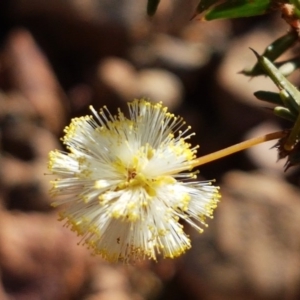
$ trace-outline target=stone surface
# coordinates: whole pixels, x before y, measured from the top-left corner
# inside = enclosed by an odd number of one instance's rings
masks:
[[[36,44],[30,33],[25,30],[19,30],[21,29],[11,32],[5,51],[7,66],[7,71],[10,77],[12,83],[29,102],[31,102],[33,107],[44,121],[46,126],[53,132],[57,134],[61,131],[65,122],[65,113],[66,99],[62,90],[47,60],[44,55]]]
[[[300,234],[298,225],[300,214],[299,189],[285,183],[278,177],[257,172],[247,173],[237,171],[226,174],[222,185],[223,197],[211,226],[202,237],[195,237],[194,246],[186,257],[186,268],[180,275],[185,284],[192,290],[196,298],[213,299],[295,299],[299,298],[300,259],[299,255],[300,243]]]

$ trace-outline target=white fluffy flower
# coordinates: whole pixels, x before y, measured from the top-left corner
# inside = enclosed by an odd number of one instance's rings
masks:
[[[186,141],[192,134],[187,134],[189,128],[180,131],[185,124],[182,118],[174,116],[160,103],[151,103],[142,99],[129,103],[129,119],[120,110],[117,116],[112,116],[105,107],[98,113],[91,107],[94,116],[87,116],[73,119],[69,126],[65,128],[65,135],[62,139],[69,152],[55,151],[50,152],[49,169],[52,174],[58,175],[59,179],[53,180],[51,192],[54,196],[61,196],[54,205],[65,204],[61,219],[66,219],[69,226],[83,237],[84,242],[109,261],[129,261],[146,257],[156,259],[157,254],[167,257],[177,257],[191,247],[190,239],[183,230],[182,219],[201,232],[201,225],[206,225],[205,221],[206,217],[211,217],[219,198],[218,187],[213,186],[210,182],[190,181],[196,178],[196,172],[190,172],[197,147],[192,148]]]

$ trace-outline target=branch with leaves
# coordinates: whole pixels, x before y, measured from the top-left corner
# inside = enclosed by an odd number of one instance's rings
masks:
[[[252,68],[242,70],[240,73],[246,76],[252,77],[265,75],[269,77],[276,85],[279,91],[276,93],[269,91],[258,91],[253,94],[260,100],[273,104],[274,106],[273,112],[277,116],[292,122],[292,126],[283,131],[285,133],[275,135],[279,140],[276,146],[278,148],[279,158],[287,158],[286,169],[292,166],[300,164],[300,91],[286,78],[300,68],[300,56],[296,56],[284,61],[277,61],[278,58],[287,51],[298,45],[300,29],[300,0],[294,0],[230,0],[224,1],[216,0],[201,0],[195,9],[194,18],[199,17],[201,21],[209,21],[219,19],[226,19],[250,17],[280,11],[283,19],[289,24],[290,28],[286,34],[278,38],[266,47],[265,51],[260,55],[254,50],[252,50],[257,58],[257,62]],[[239,151],[243,150],[256,144],[258,140],[261,142],[269,140],[275,134],[271,134],[267,137],[257,138],[256,142],[246,142],[218,151],[218,155],[210,154],[205,159],[199,158],[198,165],[230,154]],[[154,15],[159,5],[160,0],[148,0],[147,13],[150,15]]]

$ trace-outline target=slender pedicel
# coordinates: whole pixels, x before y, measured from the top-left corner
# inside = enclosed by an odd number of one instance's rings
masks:
[[[193,168],[210,162],[224,157],[235,153],[249,148],[262,143],[273,140],[279,139],[287,135],[286,131],[277,131],[279,132],[275,132],[258,137],[253,138],[239,143],[221,150],[215,152],[198,158],[192,161],[192,166]]]

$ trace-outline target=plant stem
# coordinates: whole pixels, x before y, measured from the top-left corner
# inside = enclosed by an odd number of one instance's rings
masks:
[[[284,145],[284,149],[288,151],[292,150],[293,149],[296,142],[299,136],[300,130],[300,114],[298,114],[298,116],[293,128],[292,129]]]
[[[192,166],[193,168],[207,163],[221,158],[232,154],[246,149],[264,142],[270,141],[276,139],[282,138],[283,137],[287,135],[286,131],[277,131],[279,132],[275,132],[262,136],[253,138],[242,142],[232,146],[226,148],[215,152],[198,158],[193,161],[192,162]]]

